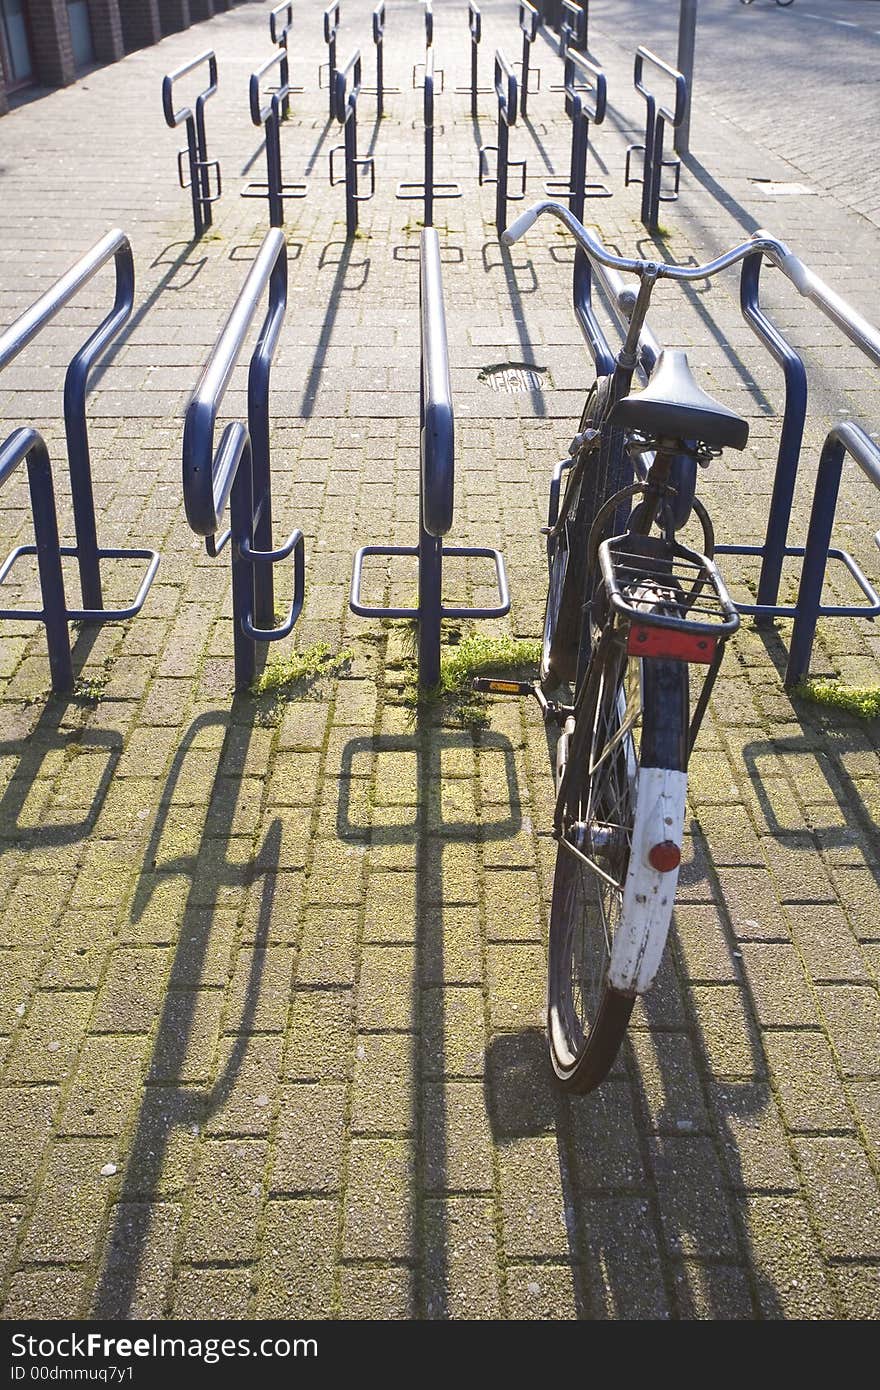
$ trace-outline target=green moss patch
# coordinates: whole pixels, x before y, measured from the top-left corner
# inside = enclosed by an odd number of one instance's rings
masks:
[[[813,680],[808,679],[798,685],[795,694],[804,699],[830,708],[839,709],[863,719],[869,720],[880,717],[880,686],[864,687],[848,687],[837,681]]]
[[[440,679],[435,687],[425,690],[419,688],[417,665],[408,661],[405,676],[405,702],[412,711],[432,707],[438,711],[442,720],[468,727],[480,727],[488,724],[488,701],[486,696],[472,690],[472,679],[481,675],[493,675],[527,679],[533,678],[541,655],[541,642],[517,640],[509,636],[493,637],[469,634],[441,654]]]
[[[282,659],[271,661],[251,684],[250,694],[267,699],[269,706],[274,707],[293,697],[303,695],[322,678],[338,675],[347,669],[352,659],[352,652],[346,649],[334,654],[327,643],[322,642],[300,651],[295,650]]]

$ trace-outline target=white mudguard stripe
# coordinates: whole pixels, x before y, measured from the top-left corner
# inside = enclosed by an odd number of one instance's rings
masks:
[[[636,816],[630,862],[624,889],[622,919],[613,941],[609,980],[614,989],[642,994],[650,987],[659,967],[668,934],[679,871],[659,872],[651,867],[647,855],[655,844],[670,839],[681,848],[684,825],[687,776],[684,772],[642,767],[638,772]]]

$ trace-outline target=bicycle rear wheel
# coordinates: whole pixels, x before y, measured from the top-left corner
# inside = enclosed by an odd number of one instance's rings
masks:
[[[624,453],[624,438],[620,430],[609,431],[607,427],[602,447],[577,460],[571,468],[551,550],[549,579],[542,644],[541,681],[546,690],[576,679],[584,610],[591,588],[587,572],[587,542],[595,516],[607,498],[627,485],[630,480],[630,469]],[[580,433],[592,428],[601,428],[611,382],[611,377],[603,377],[593,384],[586,401],[580,425]]]
[[[656,893],[644,910],[644,922],[632,920],[642,911],[631,890],[625,909],[625,892],[634,843],[643,854],[646,835],[655,840],[657,769],[686,772],[688,725],[688,667],[683,662],[629,657],[616,644],[607,649],[600,668],[587,673],[592,687],[570,736],[562,839],[558,843],[550,926],[548,1001],[548,1035],[553,1069],[564,1088],[577,1092],[591,1091],[605,1078],[620,1048],[635,1002],[635,992],[621,992],[608,981],[612,949],[628,911],[627,928],[654,934],[652,948],[662,950],[671,915],[678,868],[659,874],[647,866],[649,885],[665,895],[659,905]],[[680,782],[680,823],[662,823],[666,841],[682,846],[685,783]],[[670,609],[668,594],[643,595],[645,607]]]

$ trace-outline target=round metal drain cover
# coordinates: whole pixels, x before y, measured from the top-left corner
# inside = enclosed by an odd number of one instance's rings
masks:
[[[547,389],[551,384],[547,369],[534,364],[510,362],[485,366],[478,372],[478,380],[493,390],[510,394],[540,392]]]

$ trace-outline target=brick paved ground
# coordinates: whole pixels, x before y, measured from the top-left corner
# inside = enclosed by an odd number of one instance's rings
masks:
[[[693,764],[688,858],[669,956],[609,1082],[592,1098],[562,1100],[549,1079],[542,1025],[546,921],[553,860],[546,741],[533,707],[497,707],[484,734],[409,722],[401,703],[400,637],[346,610],[352,551],[367,540],[414,540],[417,511],[417,206],[393,200],[397,179],[418,176],[420,95],[409,88],[423,21],[414,3],[388,7],[388,117],[376,130],[364,96],[361,146],[377,155],[377,199],[362,208],[362,237],[345,247],[342,192],[325,185],[329,130],[314,79],[322,47],[317,3],[298,8],[295,74],[305,88],[284,135],[286,175],[311,178],[309,199],[289,206],[291,301],[274,381],[277,534],[300,524],[307,535],[308,599],[296,640],[353,652],[343,676],[314,684],[275,715],[232,695],[228,564],[207,559],[184,522],[180,484],[181,411],[263,234],[262,207],[237,197],[259,143],[246,115],[246,76],[267,51],[265,4],[242,6],[3,118],[0,319],[5,325],[112,224],[126,228],[136,249],[139,305],[91,400],[93,459],[103,543],[159,546],[163,568],[141,618],[77,637],[76,660],[93,698],[49,699],[42,632],[5,623],[0,651],[3,1062],[0,1161],[2,1285],[5,1316],[867,1317],[880,1308],[878,1194],[878,729],[792,702],[780,687],[781,638],[745,629],[734,645]],[[549,471],[570,437],[590,371],[569,307],[570,253],[545,229],[504,255],[492,231],[492,192],[475,188],[475,138],[492,139],[492,99],[483,96],[477,131],[458,87],[468,72],[465,9],[437,4],[435,45],[446,76],[437,176],[459,178],[466,197],[438,205],[458,426],[457,538],[504,549],[513,593],[512,617],[494,628],[534,637],[541,624],[542,539]],[[702,260],[763,222],[878,321],[877,233],[828,189],[809,199],[762,197],[751,180],[797,181],[797,170],[707,107],[697,113],[681,201],[664,209],[664,255]],[[664,341],[691,347],[705,385],[752,419],[749,451],[712,467],[705,488],[722,539],[759,539],[771,485],[779,378],[738,315],[733,278],[683,293],[659,290],[653,326]],[[192,246],[187,197],[174,186],[174,136],[160,120],[160,76],[210,42],[220,57],[221,93],[208,110],[210,147],[225,167],[214,232]],[[816,451],[830,422],[845,412],[877,425],[869,371],[829,325],[768,273],[768,298],[808,357],[814,386],[796,528],[802,534]],[[0,413],[7,428],[32,420],[46,430],[61,474],[61,368],[110,293],[99,280],[0,378]],[[612,113],[595,146],[614,196],[590,207],[606,239],[624,250],[647,245],[621,165],[639,110],[628,86],[631,57],[601,21],[592,45],[608,68]],[[567,165],[556,56],[539,41],[544,83],[512,145],[529,160],[529,193]],[[868,624],[824,625],[813,669],[874,682],[879,644]],[[876,498],[847,480],[838,533],[876,576]],[[546,367],[550,384],[540,396],[495,395],[477,380],[480,368],[513,359]],[[482,80],[497,41],[516,49],[514,6],[486,0]],[[18,544],[30,530],[23,483],[4,488],[3,541]],[[360,40],[372,72],[367,3],[345,0],[341,53]],[[462,598],[485,596],[484,571],[459,576]],[[394,569],[384,592],[406,597],[414,578]]]

